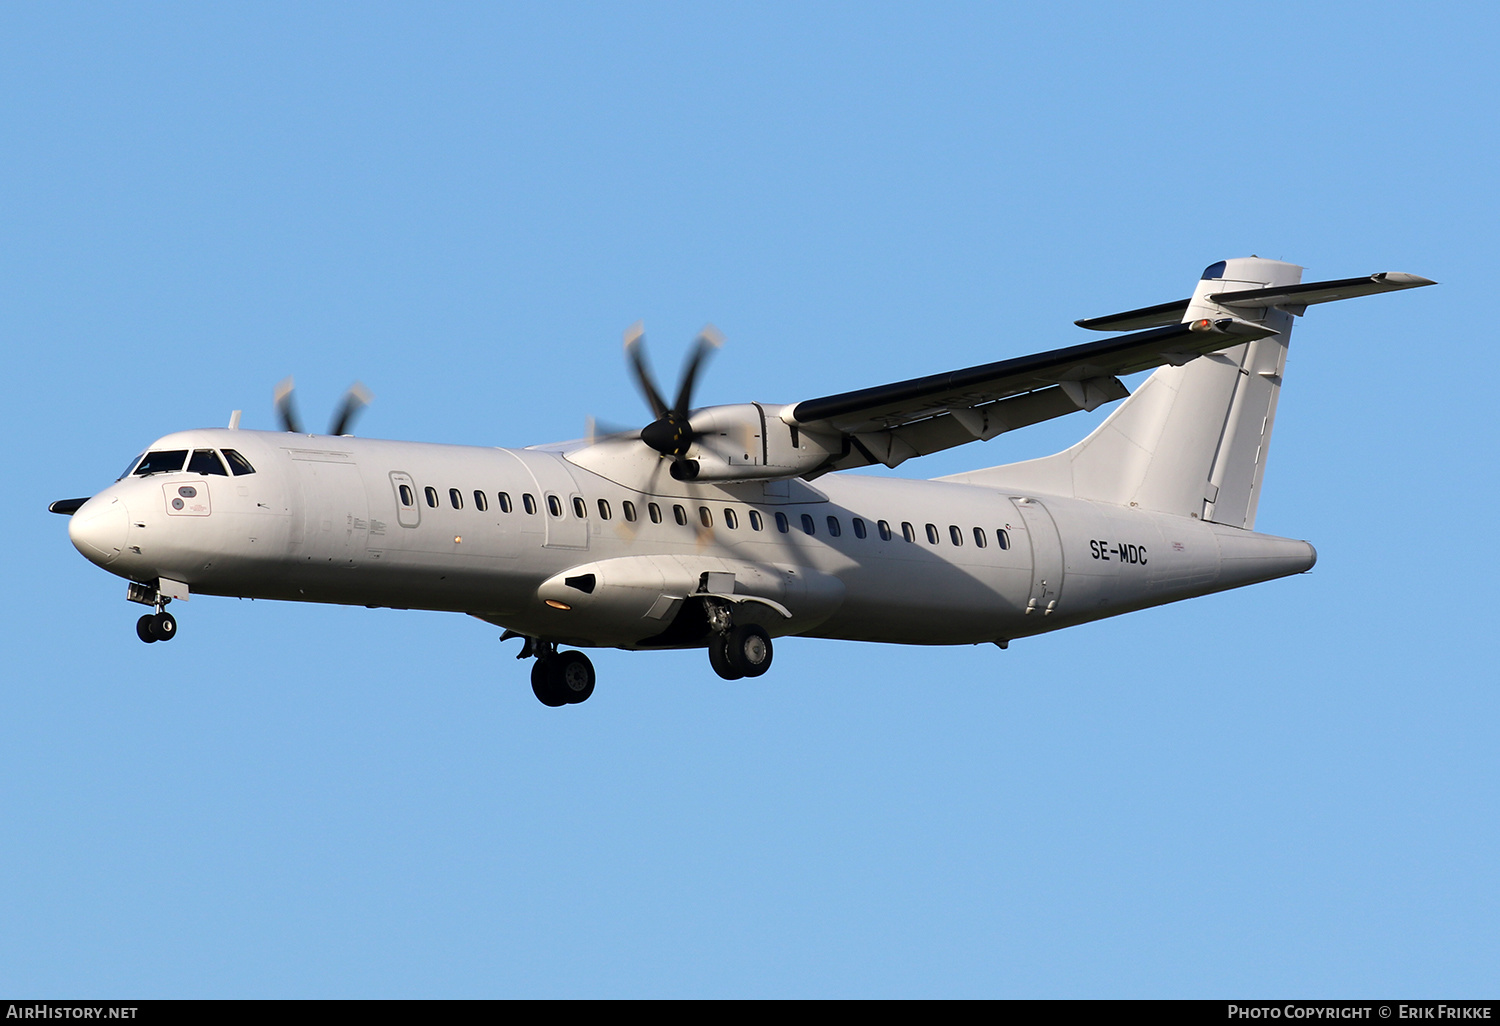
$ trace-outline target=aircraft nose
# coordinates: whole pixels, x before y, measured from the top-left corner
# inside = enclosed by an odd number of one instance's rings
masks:
[[[72,543],[90,561],[103,566],[117,558],[125,546],[129,523],[128,512],[124,504],[118,496],[105,497],[101,496],[87,502],[70,518],[68,531]]]

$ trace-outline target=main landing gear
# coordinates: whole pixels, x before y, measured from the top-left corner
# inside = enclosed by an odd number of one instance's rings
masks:
[[[591,661],[584,653],[577,651],[557,652],[552,642],[528,637],[507,631],[500,640],[524,636],[524,643],[518,659],[536,657],[531,672],[532,689],[537,698],[545,705],[554,708],[586,701],[594,691],[597,676]]]
[[[708,647],[710,665],[721,678],[729,680],[760,676],[770,668],[773,654],[771,639],[764,629],[754,623],[734,626],[725,633],[712,635]]]
[[[770,668],[773,652],[771,638],[764,628],[754,623],[735,624],[728,604],[718,600],[705,599],[705,612],[711,631],[708,643],[710,665],[721,678],[729,680],[760,676]]]
[[[596,677],[592,663],[584,653],[577,651],[567,651],[544,657],[539,656],[533,666],[531,676],[533,692],[544,705],[554,707],[585,702],[594,692]]]

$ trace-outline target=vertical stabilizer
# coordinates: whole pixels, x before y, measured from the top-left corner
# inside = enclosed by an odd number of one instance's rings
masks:
[[[1277,306],[1226,305],[1226,294],[1293,286],[1301,282],[1301,266],[1253,257],[1221,261],[1206,269],[1181,319],[1233,317],[1274,329],[1278,334],[1157,370],[1087,438],[1060,454],[947,478],[992,487],[1096,500],[1202,519],[1249,530],[1254,524],[1293,318],[1292,314]]]

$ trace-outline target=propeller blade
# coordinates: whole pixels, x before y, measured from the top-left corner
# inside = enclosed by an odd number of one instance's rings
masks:
[[[688,412],[696,378],[703,363],[709,356],[724,344],[724,336],[710,323],[702,329],[695,340],[693,350],[685,367],[676,401],[672,408],[672,412],[683,418]]]
[[[586,418],[585,440],[591,445],[600,442],[626,438],[639,438],[639,429],[623,427],[610,422],[599,420],[591,415]]]
[[[637,383],[651,408],[654,418],[659,420],[669,412],[667,407],[654,383],[653,379],[644,357],[644,339],[643,322],[638,321],[624,333],[624,347],[636,377]]]
[[[616,530],[619,537],[627,543],[633,543],[649,516],[647,503],[643,501],[637,510],[637,518],[634,522],[626,520],[622,517],[617,523]],[[659,476],[662,466],[667,461],[659,459],[653,467],[644,490],[640,497],[647,500],[656,493]]]
[[[357,380],[346,392],[342,403],[331,423],[329,434],[336,437],[346,434],[361,411],[371,403],[373,396],[365,386]]]
[[[289,376],[279,383],[274,389],[274,405],[279,421],[285,431],[299,434],[303,433],[299,419],[297,415],[293,398],[294,388],[294,379]]]

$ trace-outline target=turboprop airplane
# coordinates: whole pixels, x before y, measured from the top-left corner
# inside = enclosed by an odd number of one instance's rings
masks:
[[[68,535],[84,557],[128,581],[127,599],[153,608],[136,623],[142,642],[170,640],[178,628],[166,604],[198,594],[463,612],[505,629],[501,639],[522,638],[534,693],[548,707],[583,702],[594,690],[596,672],[581,648],[706,648],[713,670],[726,679],[759,676],[771,666],[774,637],[791,635],[911,644],[998,644],[1151,606],[1308,571],[1317,559],[1312,544],[1253,531],[1293,321],[1313,304],[1434,284],[1399,272],[1304,284],[1297,265],[1252,257],[1213,263],[1187,299],[1075,323],[1112,336],[1044,353],[784,405],[752,402],[693,409],[690,397],[705,358],[722,340],[709,328],[699,338],[670,406],[649,373],[638,326],[625,335],[628,359],[655,418],[641,430],[517,450],[352,438],[344,430],[368,396],[352,390],[328,435],[303,434],[286,387],[277,394],[283,433],[219,428],[172,433],[151,444],[115,483],[91,498],[55,501],[52,511],[71,515]],[[929,480],[902,480],[841,472],[907,460],[1120,399],[1125,401],[1083,441],[1052,456]],[[1119,377],[1153,368],[1155,372],[1131,395]]]

